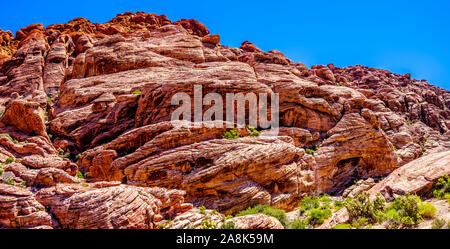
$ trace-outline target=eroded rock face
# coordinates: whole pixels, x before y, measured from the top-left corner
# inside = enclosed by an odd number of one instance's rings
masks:
[[[50,215],[45,211],[45,207],[35,199],[34,195],[31,191],[14,186],[12,186],[0,183],[0,228],[6,227],[7,228],[31,228],[41,226],[51,226],[52,223]]]
[[[348,197],[353,198],[357,196],[359,194],[370,189],[371,188],[375,185],[375,183],[374,179],[370,178],[369,178],[365,180],[360,180],[350,187],[344,190],[344,191],[342,194],[343,197]]]
[[[90,172],[90,177],[97,179],[116,180],[122,180],[128,184],[144,186],[157,186],[187,190],[187,200],[198,206],[204,205],[222,211],[230,213],[255,204],[267,204],[287,208],[291,208],[305,192],[312,191],[315,180],[313,172],[301,158],[305,150],[295,147],[291,137],[275,137],[244,138],[235,140],[221,139],[226,129],[209,128],[205,127],[197,128],[174,128],[170,122],[140,127],[121,136],[107,145],[90,150],[84,154],[80,161],[80,167]],[[134,148],[132,153],[126,152],[130,148]],[[249,133],[243,128],[242,134]]]
[[[236,217],[229,220],[233,222],[234,223],[236,228],[243,229],[282,229],[284,228],[282,224],[276,218],[262,214],[251,214],[253,215],[248,215]]]
[[[315,65],[310,68],[299,62],[293,62],[279,51],[263,51],[250,41],[244,41],[238,49],[220,45],[220,35],[210,35],[208,29],[198,21],[183,19],[173,23],[163,15],[126,12],[103,24],[92,23],[84,18],[76,18],[68,23],[51,25],[33,24],[19,30],[14,38],[11,32],[0,31],[0,161],[4,172],[18,186],[8,186],[0,195],[0,226],[26,228],[158,228],[168,215],[175,220],[167,228],[186,228],[189,223],[200,224],[206,216],[194,207],[203,206],[228,214],[256,204],[267,204],[288,210],[294,209],[305,195],[325,193],[341,193],[354,180],[389,176],[370,190],[389,196],[409,192],[426,191],[438,177],[448,172],[450,164],[446,154],[450,149],[450,92],[410,77],[360,65],[342,68],[332,65]],[[203,122],[197,127],[176,126],[169,121],[177,106],[171,105],[172,95],[182,92],[194,97],[194,86],[202,86],[202,97],[209,93],[219,93],[224,100],[227,93],[279,94],[280,131],[277,137],[262,129],[260,137],[251,137],[248,128],[236,129],[241,138],[224,140],[223,136],[230,128],[214,127],[214,123],[225,124],[219,116],[215,122]],[[254,215],[233,218],[241,228],[279,228],[277,221],[267,216]],[[357,185],[345,192],[350,196],[368,188],[373,183]],[[221,223],[223,214],[210,214]],[[87,179],[75,178],[79,169]],[[210,107],[203,106],[202,114]]]
[[[139,229],[143,229],[154,228],[154,222],[161,220],[161,210],[165,208],[174,206],[183,200],[183,192],[174,190],[167,192],[157,188],[144,188],[120,185],[97,188],[75,184],[73,185],[60,185],[53,187],[41,189],[36,195],[37,199],[46,206],[50,206],[50,212],[54,214],[62,228],[77,229],[116,229],[120,228]]]
[[[370,189],[370,193],[373,195],[380,193],[386,198],[390,199],[407,193],[416,193],[420,194],[429,192],[439,178],[450,174],[450,151],[445,151],[447,152],[434,153],[415,160],[394,171],[386,178]]]
[[[7,107],[5,114],[1,117],[0,122],[4,125],[10,125],[16,127],[23,132],[36,135],[47,136],[46,130],[44,122],[44,110],[40,107],[39,103],[26,101],[27,100],[13,100]]]
[[[351,113],[344,116],[337,125],[327,132],[327,138],[322,143],[317,153],[316,160],[319,175],[318,177],[322,183],[320,185],[324,190],[342,187],[346,185],[351,178],[356,175],[359,178],[366,178],[369,176],[381,176],[392,172],[397,166],[397,159],[392,146],[387,138],[380,129],[375,128],[357,113]]]
[[[284,228],[280,221],[273,217],[262,214],[254,214],[236,217],[232,218],[228,218],[214,210],[200,210],[197,208],[192,208],[176,216],[170,220],[163,220],[158,223],[159,228],[168,229],[199,229],[213,228],[211,227],[207,227],[207,224],[214,224],[218,228],[222,228],[222,226],[229,224],[234,224],[234,229],[282,229]]]

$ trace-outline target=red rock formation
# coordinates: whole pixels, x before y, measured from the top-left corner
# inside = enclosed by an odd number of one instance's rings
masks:
[[[408,193],[414,193],[421,194],[428,193],[437,181],[437,180],[445,175],[450,175],[450,151],[445,151],[447,152],[434,153],[411,162],[394,171],[386,178],[370,189],[370,194],[375,195],[380,192],[385,198],[390,199]]]
[[[77,18],[65,24],[55,24],[44,28],[42,24],[33,24],[18,31],[15,38],[10,32],[0,31],[0,157],[4,174],[0,181],[0,227],[21,228],[161,228],[166,216],[175,218],[166,228],[187,228],[189,223],[199,226],[206,216],[193,206],[204,206],[226,213],[232,213],[255,204],[267,204],[288,210],[295,208],[303,196],[329,192],[341,193],[351,181],[361,178],[390,176],[371,189],[388,195],[416,191],[429,187],[436,178],[448,171],[450,163],[440,152],[450,150],[450,92],[404,75],[358,65],[341,68],[332,64],[307,67],[299,62],[295,63],[277,50],[265,52],[246,40],[239,49],[220,45],[220,35],[209,35],[208,29],[196,20],[183,19],[173,23],[163,15],[126,12],[103,24],[93,23],[83,18]],[[245,128],[237,130],[244,138],[232,140],[223,139],[226,128],[208,128],[205,123],[199,128],[174,127],[169,121],[175,107],[171,103],[172,95],[182,91],[193,97],[193,85],[202,85],[204,96],[208,93],[278,93],[280,98],[280,132],[278,137],[269,137],[263,130],[260,137],[246,137],[250,132]],[[242,228],[279,228],[281,224],[266,216],[256,215],[232,218]],[[210,209],[208,214],[220,224],[223,216]],[[74,178],[79,169],[88,179]],[[356,193],[367,186],[346,191]],[[12,180],[16,186],[4,185]]]

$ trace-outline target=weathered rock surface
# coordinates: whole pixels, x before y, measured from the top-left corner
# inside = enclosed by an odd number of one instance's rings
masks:
[[[253,215],[248,215],[236,217],[229,220],[228,219],[228,223],[230,221],[234,222],[236,228],[243,229],[282,229],[284,228],[282,224],[276,218],[262,214],[251,214]]]
[[[347,223],[348,222],[350,217],[349,216],[348,210],[344,207],[335,213],[321,225],[317,228],[320,229],[331,229],[335,226],[339,224]]]
[[[163,209],[172,208],[183,201],[184,192],[175,190],[166,191],[158,188],[145,188],[122,185],[98,188],[76,184],[65,185],[61,184],[56,186],[42,189],[36,194],[36,198],[44,205],[50,207],[50,211],[59,222],[61,228],[80,229],[113,229],[124,228],[143,229],[154,228],[154,223],[162,219],[161,214]]]
[[[386,198],[390,199],[407,193],[424,193],[429,192],[437,180],[437,179],[450,174],[450,151],[445,151],[447,152],[434,153],[415,160],[394,171],[386,178],[370,189],[370,193],[373,195],[380,193]]]
[[[89,176],[95,179],[114,180],[121,180],[129,184],[144,186],[157,186],[187,190],[187,199],[197,206],[206,205],[219,211],[234,212],[251,205],[263,203],[281,207],[290,208],[304,193],[312,190],[315,181],[313,172],[306,163],[299,159],[303,154],[305,150],[295,147],[290,137],[278,137],[243,138],[235,140],[220,139],[227,129],[208,128],[204,126],[200,128],[174,128],[170,122],[163,122],[154,125],[144,126],[133,130],[119,137],[107,145],[90,150],[83,154],[79,164],[81,169],[91,172]],[[134,148],[132,153],[126,153],[128,148]],[[243,134],[248,131],[244,130],[239,131]]]
[[[206,223],[215,224],[216,228],[220,228],[230,222],[234,223],[234,229],[284,229],[283,225],[276,218],[262,214],[254,214],[236,217],[232,218],[228,218],[214,210],[200,210],[197,208],[191,208],[170,220],[163,220],[158,223],[159,228],[168,229],[203,229]]]
[[[299,62],[294,62],[277,50],[265,52],[249,41],[244,41],[238,49],[221,45],[219,35],[211,35],[206,27],[198,21],[183,19],[172,23],[165,15],[126,12],[103,24],[93,23],[81,17],[64,24],[49,25],[33,24],[18,30],[15,36],[10,32],[0,30],[0,159],[3,175],[14,180],[15,186],[1,184],[0,195],[0,226],[24,228],[157,228],[170,216],[176,221],[167,228],[186,228],[190,223],[198,225],[206,218],[197,208],[202,205],[228,214],[256,204],[267,204],[288,210],[294,209],[305,195],[324,193],[341,193],[354,180],[389,176],[369,191],[391,197],[401,193],[427,191],[438,177],[449,173],[450,127],[450,92],[421,81],[380,69],[361,66],[337,67],[332,64],[308,67]],[[202,86],[202,96],[217,92],[224,100],[227,93],[279,94],[280,129],[278,136],[271,137],[268,131],[262,129],[260,137],[249,137],[248,128],[236,129],[242,138],[230,140],[222,137],[230,128],[216,128],[213,124],[224,124],[224,117],[216,117],[216,122],[203,122],[197,127],[176,126],[169,122],[176,106],[171,104],[172,95],[183,92],[192,98],[195,94],[195,86]],[[241,228],[278,228],[278,224],[269,216],[254,215],[233,218]],[[345,195],[351,196],[370,187],[373,183],[364,182],[346,190]],[[74,178],[79,169],[88,179]],[[222,214],[210,214],[218,222],[222,222]],[[210,106],[201,108],[203,115]]]
[[[34,198],[34,194],[29,190],[0,183],[0,228],[4,227],[11,228],[29,228],[47,225],[47,226],[51,226],[52,223],[50,215],[45,211],[45,207]]]
[[[369,178],[365,180],[360,180],[350,187],[344,190],[343,194],[342,192],[342,197],[346,198],[347,197],[353,198],[359,194],[370,189],[371,188],[375,185],[375,181],[371,178]]]

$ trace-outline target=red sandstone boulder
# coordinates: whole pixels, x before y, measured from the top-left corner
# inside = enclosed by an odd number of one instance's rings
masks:
[[[447,152],[434,153],[424,157],[415,160],[394,171],[386,178],[370,189],[370,194],[375,195],[380,192],[384,197],[389,199],[394,198],[399,195],[403,195],[407,193],[412,193],[425,194],[429,192],[439,178],[443,177],[445,175],[450,175],[450,151],[445,151]]]

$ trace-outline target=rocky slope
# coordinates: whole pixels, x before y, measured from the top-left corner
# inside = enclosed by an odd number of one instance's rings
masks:
[[[77,18],[66,24],[49,25],[33,24],[18,31],[15,36],[10,32],[0,31],[0,162],[0,228],[182,228],[211,219],[224,223],[225,216],[257,204],[265,204],[292,211],[304,196],[325,193],[341,194],[354,180],[389,177],[373,189],[383,193],[420,191],[450,171],[450,92],[406,75],[400,75],[384,70],[359,66],[340,68],[331,64],[308,67],[301,63],[295,63],[278,51],[263,52],[255,45],[245,40],[239,49],[220,45],[220,35],[211,35],[204,25],[195,20],[170,21],[163,15],[126,12],[103,24],[92,23],[83,18]],[[223,139],[226,128],[208,128],[208,121],[195,128],[175,127],[169,120],[176,107],[171,105],[172,94],[184,92],[192,96],[194,84],[203,86],[203,93],[278,93],[280,97],[280,132],[278,137],[267,136],[263,130],[259,137],[251,137],[247,128],[237,130],[243,138]],[[233,222],[243,228],[281,228],[279,222],[265,215],[234,217]],[[437,165],[431,174],[416,161]],[[409,186],[410,173],[416,181]],[[174,222],[167,224],[165,220],[171,218]],[[208,211],[199,210],[204,205]]]

